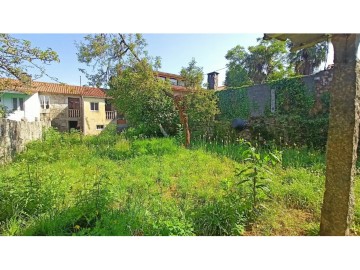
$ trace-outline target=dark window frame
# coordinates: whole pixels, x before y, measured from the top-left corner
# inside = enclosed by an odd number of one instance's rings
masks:
[[[18,107],[18,98],[12,98],[13,102],[13,111],[16,111]]]
[[[24,111],[24,98],[19,98],[19,103],[20,111]]]
[[[90,102],[90,110],[93,111],[99,111],[99,102]]]
[[[73,98],[69,97],[68,100],[68,109],[73,109],[80,110],[80,98]]]

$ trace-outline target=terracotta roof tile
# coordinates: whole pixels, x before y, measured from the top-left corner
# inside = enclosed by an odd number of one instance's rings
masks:
[[[88,97],[98,97],[103,98],[108,97],[103,89],[91,87],[85,87],[69,85],[56,83],[52,83],[32,81],[30,85],[22,85],[19,81],[12,79],[0,79],[7,82],[5,84],[7,89],[22,92],[29,93],[37,93],[35,92],[50,94],[74,95],[80,95]]]
[[[173,78],[176,79],[183,80],[185,79],[181,76],[177,74],[168,73],[159,71],[154,73],[159,77]]]
[[[51,94],[74,95],[81,95],[87,97],[98,97],[102,98],[109,97],[106,95],[106,91],[100,88],[88,87],[83,87],[63,84],[32,81],[30,85],[23,85],[17,80],[0,78],[0,82],[2,81],[6,81],[6,89],[13,90],[26,93],[35,93],[39,92],[40,93]],[[180,91],[189,92],[190,90],[183,86],[172,85],[172,91]]]
[[[172,85],[171,88],[172,86],[172,90],[177,91],[191,91],[186,88],[187,87],[182,86],[178,86]]]

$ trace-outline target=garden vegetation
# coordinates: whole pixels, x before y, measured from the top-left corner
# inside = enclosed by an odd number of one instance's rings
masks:
[[[235,142],[199,139],[193,142],[191,149],[185,149],[176,138],[148,138],[134,137],[131,129],[120,135],[116,134],[114,127],[110,127],[99,136],[83,136],[77,132],[59,133],[52,129],[46,132],[43,141],[31,142],[26,151],[18,155],[13,163],[3,166],[0,171],[0,235],[7,235],[281,235],[317,235],[319,231],[320,211],[324,190],[324,153],[306,148],[292,148],[280,149],[270,145],[257,146],[243,140]],[[360,208],[357,202],[352,233],[358,234],[360,221]],[[359,184],[355,192],[359,195]]]

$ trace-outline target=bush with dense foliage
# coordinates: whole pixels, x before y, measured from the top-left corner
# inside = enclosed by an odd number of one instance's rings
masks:
[[[164,94],[171,91],[171,86],[169,82],[157,79],[154,75],[154,72],[150,64],[143,60],[142,62],[136,63],[133,67],[129,67],[123,70],[118,76],[113,78],[110,84],[112,90],[108,93],[114,98],[113,101],[116,109],[124,114],[130,126],[141,130],[144,134],[151,135],[161,134],[159,126],[161,124],[166,131],[170,133],[175,133],[175,128],[178,121],[178,115],[172,98]]]

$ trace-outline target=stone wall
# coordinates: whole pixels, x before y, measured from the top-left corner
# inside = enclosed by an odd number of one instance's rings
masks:
[[[43,129],[50,127],[50,121],[37,121],[33,122],[23,121],[14,121],[6,119],[0,118],[0,164],[3,164],[12,160],[16,153],[18,153],[24,150],[27,143],[31,141],[41,139],[43,134]]]
[[[270,105],[271,95],[271,90],[269,85],[265,84],[260,84],[262,85],[256,85],[248,88],[248,97],[250,108],[250,115],[251,117],[255,117],[264,115],[266,106]]]
[[[41,120],[46,120],[44,121],[51,120],[51,126],[56,128],[59,131],[64,132],[69,131],[69,121],[77,121],[81,131],[83,126],[82,117],[83,112],[82,105],[82,101],[80,97],[81,96],[54,95],[46,95],[50,100],[50,105],[48,109],[41,109]],[[68,97],[80,98],[80,116],[75,118],[70,118],[68,115]]]
[[[329,85],[332,80],[333,76],[333,69],[329,70],[325,70],[312,75],[302,77],[301,79],[309,91],[315,94],[315,103],[313,111],[314,115],[315,114],[322,109],[320,99],[323,93],[328,92]],[[269,84],[262,84],[258,85],[255,85],[247,88],[247,92],[250,108],[250,113],[249,117],[254,117],[263,116],[267,107],[269,108],[271,103],[271,88]],[[275,99],[276,97],[276,91],[275,93]],[[227,91],[226,89],[222,91]]]

